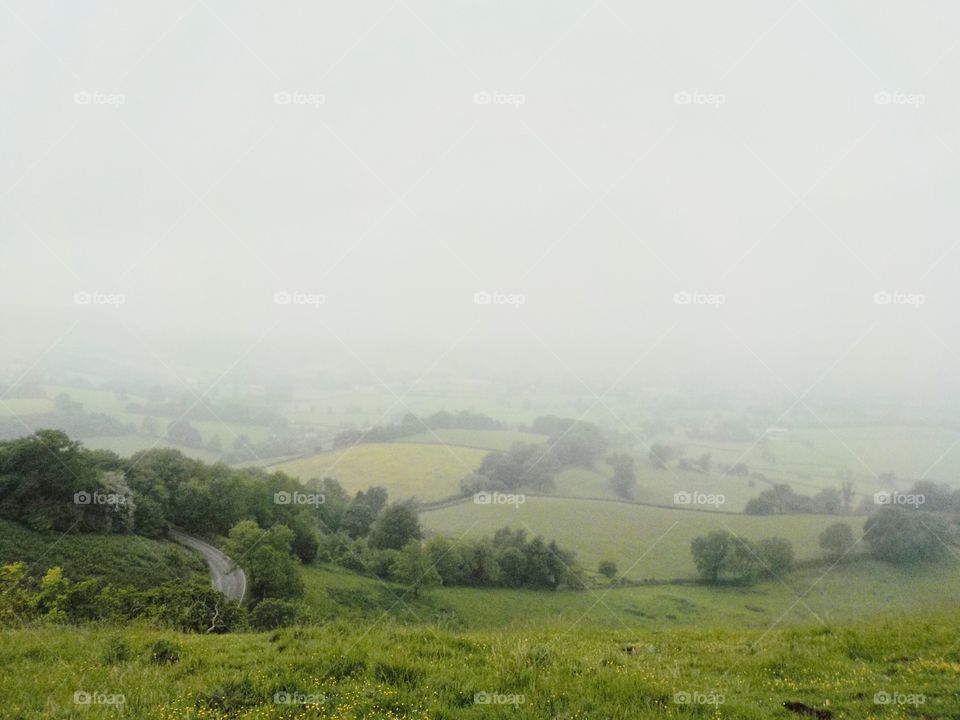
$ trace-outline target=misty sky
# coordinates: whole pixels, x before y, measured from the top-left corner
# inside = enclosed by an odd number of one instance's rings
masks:
[[[813,384],[885,394],[953,390],[960,353],[958,325],[960,120],[960,8],[949,2],[565,2],[260,2],[216,0],[132,3],[7,0],[0,7],[0,291],[4,370],[15,376],[44,353],[140,354],[148,365],[207,363],[225,371],[254,360],[279,367],[356,365],[377,371],[396,363],[416,374],[448,368],[615,377],[656,385],[697,381],[802,392]]]

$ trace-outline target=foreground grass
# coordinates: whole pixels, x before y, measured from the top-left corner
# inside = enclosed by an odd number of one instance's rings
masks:
[[[261,634],[214,636],[180,635],[144,628],[76,629],[42,626],[4,632],[0,646],[0,707],[10,720],[127,717],[162,720],[208,718],[479,718],[484,717],[594,719],[725,717],[748,719],[801,717],[785,710],[784,703],[799,703],[838,718],[950,718],[960,714],[960,660],[955,629],[960,617],[956,612],[910,620],[874,622],[850,627],[761,631],[699,630],[640,632],[544,628],[526,632],[454,632],[426,627],[341,622]],[[158,639],[171,643],[174,651],[154,660],[151,648]],[[111,695],[124,697],[123,708],[95,702]],[[95,701],[81,706],[74,702],[75,693],[89,693]]]

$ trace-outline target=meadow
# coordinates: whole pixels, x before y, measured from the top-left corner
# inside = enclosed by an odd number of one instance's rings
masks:
[[[481,449],[455,446],[406,443],[362,443],[349,448],[327,452],[271,466],[268,470],[281,471],[304,481],[334,476],[350,494],[373,485],[385,487],[393,500],[414,497],[424,500],[434,500],[458,494],[460,479],[478,468],[487,451]]]
[[[401,626],[389,620],[366,623],[343,621],[258,634],[222,635],[182,635],[145,628],[76,628],[67,633],[55,626],[41,625],[0,632],[0,706],[9,720],[135,717],[150,720],[309,718],[381,720],[507,717],[525,720],[561,718],[568,720],[722,717],[743,720],[801,717],[804,710],[840,720],[918,717],[947,719],[960,713],[960,658],[954,630],[960,618],[954,610],[915,619],[900,616],[848,623],[843,627],[794,627],[769,630],[700,628],[661,630],[576,628],[563,633],[552,623],[521,631],[454,631],[426,626]]]
[[[839,521],[847,522],[859,536],[865,516],[798,515],[754,516],[645,506],[621,502],[533,496],[527,496],[521,505],[478,505],[470,500],[446,507],[421,512],[421,522],[430,531],[454,537],[489,535],[502,525],[525,529],[530,534],[556,540],[560,546],[576,551],[578,563],[595,570],[600,560],[616,561],[622,575],[632,579],[669,579],[694,577],[695,570],[690,553],[690,540],[713,530],[726,529],[751,541],[771,536],[784,537],[792,542],[799,560],[819,557],[818,535],[828,526]]]

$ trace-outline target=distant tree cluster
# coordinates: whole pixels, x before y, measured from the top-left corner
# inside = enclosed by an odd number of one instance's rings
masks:
[[[455,414],[445,411],[441,411],[420,419],[415,414],[406,414],[399,423],[374,426],[365,430],[354,429],[342,431],[334,437],[333,444],[335,449],[347,447],[360,443],[387,442],[422,433],[429,430],[450,429],[479,430],[497,430],[502,428],[502,424],[483,414],[467,411],[461,411]]]
[[[849,505],[842,490],[826,487],[813,496],[807,496],[796,493],[788,484],[777,484],[761,492],[759,496],[748,501],[743,512],[748,514],[759,515],[767,515],[793,513],[805,513],[838,514],[849,511]]]
[[[778,576],[792,569],[795,559],[792,545],[788,540],[777,537],[764,538],[756,542],[741,538],[726,530],[718,530],[692,540],[691,553],[699,575],[708,583],[716,583],[725,577],[743,582],[751,582],[765,576]]]
[[[551,490],[556,473],[567,467],[592,467],[597,459],[606,451],[608,443],[602,431],[592,423],[546,415],[534,420],[527,430],[549,436],[545,444],[516,443],[505,452],[493,452],[484,457],[480,467],[461,481],[461,492],[468,494],[484,491],[516,492],[525,489],[541,492]],[[629,485],[627,464],[633,461],[626,456],[616,456],[618,462],[623,465],[621,481]]]
[[[492,537],[456,541],[443,536],[435,536],[424,544],[418,539],[411,540],[400,547],[376,545],[362,539],[352,542],[342,536],[326,536],[321,553],[330,560],[350,569],[408,585],[416,592],[423,588],[441,584],[446,586],[501,587],[555,590],[562,588],[579,588],[583,586],[574,554],[561,548],[553,541],[547,542],[539,537],[528,539],[523,529],[500,528]]]

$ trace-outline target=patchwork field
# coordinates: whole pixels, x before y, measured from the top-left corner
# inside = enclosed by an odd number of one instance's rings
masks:
[[[351,448],[324,453],[272,466],[269,470],[278,470],[305,481],[313,478],[334,477],[351,493],[375,485],[385,487],[393,500],[414,497],[426,500],[438,499],[459,493],[459,480],[476,469],[487,452],[476,448],[405,443],[371,443],[357,445]]]
[[[633,579],[666,579],[695,577],[695,569],[689,551],[691,540],[712,530],[725,529],[752,541],[769,536],[783,537],[792,541],[798,560],[819,557],[818,536],[826,526],[842,520],[849,523],[856,534],[860,532],[865,518],[861,516],[845,518],[821,515],[752,516],[649,507],[616,502],[548,497],[527,497],[522,505],[478,505],[470,501],[421,513],[421,521],[428,530],[454,537],[490,534],[504,525],[526,529],[529,534],[557,540],[560,546],[577,552],[578,561],[588,569],[595,569],[602,559],[616,562],[622,574]]]

